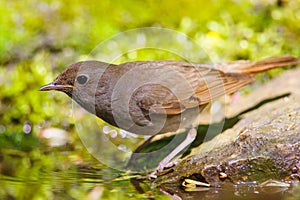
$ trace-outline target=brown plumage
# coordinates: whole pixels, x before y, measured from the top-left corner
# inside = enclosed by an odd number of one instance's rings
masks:
[[[207,104],[218,97],[235,92],[253,81],[253,75],[271,69],[299,63],[299,60],[291,56],[282,56],[267,59],[255,62],[242,60],[228,63],[209,63],[203,64],[173,61],[149,61],[131,62],[118,65],[109,64],[97,61],[89,61],[79,62],[71,65],[56,78],[52,83],[40,88],[40,90],[56,90],[64,92],[72,98],[85,109],[113,125],[134,133],[141,134],[153,134],[176,131],[180,128],[185,128],[194,123],[198,115]],[[81,83],[78,77],[88,80]]]

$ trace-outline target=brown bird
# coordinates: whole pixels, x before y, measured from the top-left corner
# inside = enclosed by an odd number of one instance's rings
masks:
[[[102,119],[112,125],[133,133],[139,134],[152,135],[161,134],[169,132],[176,132],[183,129],[190,129],[185,141],[173,150],[171,154],[161,161],[157,169],[160,170],[179,152],[193,141],[196,135],[196,131],[192,127],[196,126],[199,115],[205,106],[213,100],[225,94],[229,94],[235,92],[244,86],[254,81],[254,75],[271,69],[300,63],[298,59],[292,56],[281,56],[254,62],[246,60],[242,60],[226,63],[207,63],[203,64],[175,61],[148,61],[130,62],[118,65],[110,64],[97,61],[86,61],[73,64],[68,67],[51,83],[40,88],[41,91],[55,90],[64,92],[86,110]]]

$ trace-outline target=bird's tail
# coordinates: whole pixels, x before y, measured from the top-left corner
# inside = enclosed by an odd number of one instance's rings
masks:
[[[252,74],[256,74],[262,72],[272,69],[287,66],[298,64],[300,63],[300,59],[297,58],[289,55],[284,55],[284,56],[268,58],[260,61],[253,62],[244,60],[227,63],[229,65],[225,66],[224,71],[232,73]]]

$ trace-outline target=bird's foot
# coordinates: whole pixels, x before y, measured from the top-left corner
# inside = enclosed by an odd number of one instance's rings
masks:
[[[173,161],[169,162],[161,161],[154,171],[147,176],[152,179],[156,179],[157,178],[157,174],[161,174],[159,173],[165,174],[169,172],[168,170],[166,173],[161,173],[163,172],[165,168],[170,168],[174,166],[178,163],[180,159],[178,158],[174,159]]]
[[[148,175],[151,178],[157,178],[157,174],[163,171],[163,170],[166,166],[173,165],[178,162],[178,159],[172,162],[169,161],[173,159],[173,158],[185,148],[192,143],[194,139],[195,139],[197,134],[197,130],[195,128],[191,128],[188,132],[186,138],[162,160],[157,167],[152,173]],[[163,174],[165,174],[164,172]]]

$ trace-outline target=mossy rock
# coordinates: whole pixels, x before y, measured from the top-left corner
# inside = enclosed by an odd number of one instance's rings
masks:
[[[173,184],[180,186],[183,180],[187,178],[204,182],[217,186],[223,186],[228,183],[236,184],[243,183],[260,183],[270,179],[282,181],[299,181],[300,161],[300,128],[299,124],[300,120],[300,112],[299,81],[295,81],[300,74],[300,70],[296,69],[289,72],[271,82],[268,86],[264,86],[265,92],[271,94],[268,90],[274,90],[274,84],[284,80],[289,80],[276,87],[283,92],[287,92],[287,89],[295,88],[291,95],[267,104],[251,112],[244,115],[244,119],[240,120],[234,127],[218,135],[210,141],[206,142],[194,149],[189,156],[185,158],[165,174],[154,181],[159,184]]]

